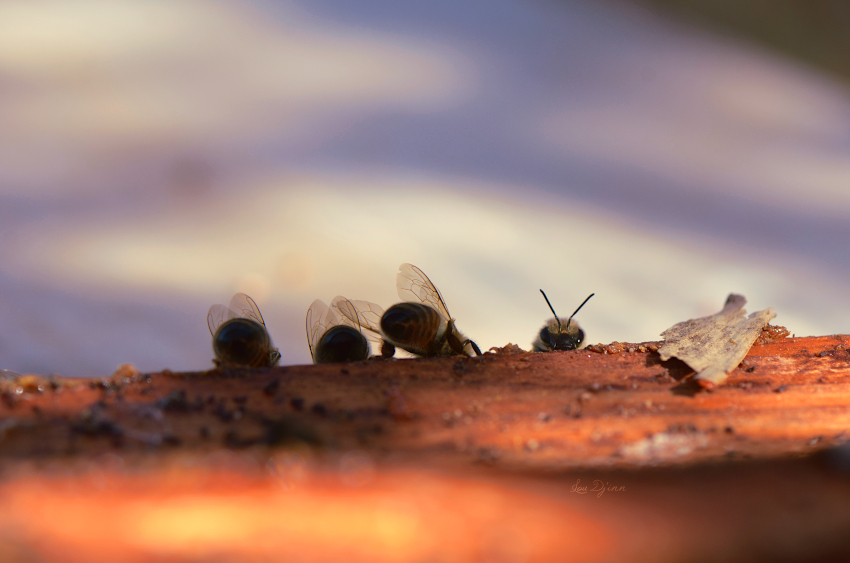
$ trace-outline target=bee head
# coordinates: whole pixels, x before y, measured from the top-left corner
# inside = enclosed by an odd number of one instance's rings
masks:
[[[555,318],[542,328],[539,335],[540,340],[552,350],[573,350],[579,347],[583,341],[585,336],[584,331],[573,321],[568,324],[565,319],[559,319]]]
[[[541,330],[539,334],[539,339],[545,348],[552,350],[573,350],[579,347],[583,341],[585,336],[584,331],[571,319],[594,294],[589,295],[568,319],[560,319],[555,312],[545,293],[542,289],[540,291],[550,309],[555,316]],[[537,343],[534,348],[538,351],[543,351],[542,347]]]

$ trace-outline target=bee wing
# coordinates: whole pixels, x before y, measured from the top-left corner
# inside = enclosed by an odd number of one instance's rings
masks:
[[[238,293],[233,296],[229,306],[230,310],[235,313],[235,316],[252,319],[265,326],[263,318],[257,305],[253,299],[244,293]]]
[[[350,300],[342,296],[338,296],[333,299],[331,307],[339,312],[342,322],[360,330],[371,344],[374,350],[380,350],[383,340],[380,330],[380,321],[384,311],[379,305],[367,301],[357,300]]]
[[[314,359],[315,345],[328,329],[335,325],[339,324],[339,320],[334,312],[325,305],[322,301],[317,299],[313,301],[307,312],[306,319],[306,331],[309,349]]]
[[[19,373],[6,369],[0,369],[0,380],[14,380],[23,377]]]
[[[343,322],[359,329],[365,329],[380,334],[380,321],[385,311],[378,305],[367,301],[357,300],[350,300],[342,296],[336,296],[332,302],[331,307],[340,313]]]
[[[217,329],[221,324],[228,320],[237,316],[234,312],[224,305],[217,304],[210,307],[207,318],[208,326],[210,333],[214,336]]]
[[[412,264],[404,263],[399,268],[399,272],[397,275],[397,289],[399,297],[404,301],[409,301],[420,302],[433,308],[448,321],[451,317],[445,303],[439,291],[425,274],[418,268]]]

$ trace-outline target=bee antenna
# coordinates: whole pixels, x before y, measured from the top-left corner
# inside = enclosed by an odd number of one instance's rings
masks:
[[[547,304],[552,312],[558,324],[558,328],[560,334],[561,331],[561,326],[560,321],[558,316],[547,297],[545,293],[541,288],[540,291],[547,303]]]
[[[312,315],[309,309],[305,320],[306,332],[308,344],[309,350],[310,348],[311,358],[315,357],[314,356],[313,349],[311,342],[310,326],[310,322]]]
[[[579,307],[575,310],[573,314],[569,317],[567,325],[567,332],[569,332],[569,330],[570,322],[573,316],[578,313],[579,310],[586,304],[589,299],[595,295],[595,293],[592,293],[585,299]]]

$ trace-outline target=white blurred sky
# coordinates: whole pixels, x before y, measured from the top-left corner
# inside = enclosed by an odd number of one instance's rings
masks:
[[[30,1],[0,2],[0,367],[21,372],[105,375],[125,361],[143,369],[206,369],[212,355],[205,319],[208,307],[244,290],[259,302],[284,364],[309,362],[303,319],[310,302],[340,294],[389,306],[396,301],[395,272],[402,261],[419,265],[440,288],[460,328],[484,348],[514,342],[526,348],[549,313],[537,289],[543,287],[564,316],[592,291],[597,294],[578,316],[591,342],[652,340],[675,322],[717,311],[730,291],[747,295],[750,310],[774,307],[777,320],[799,335],[847,332],[850,216],[850,90],[846,85],[748,45],[672,23],[627,4],[562,1],[340,2]]]

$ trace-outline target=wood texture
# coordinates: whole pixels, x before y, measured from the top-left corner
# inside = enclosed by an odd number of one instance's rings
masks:
[[[850,336],[791,338],[755,347],[724,384],[709,392],[683,379],[693,371],[677,359],[661,363],[655,343],[598,345],[589,350],[535,354],[488,354],[480,358],[444,358],[187,373],[138,374],[127,367],[105,381],[24,378],[2,383],[0,462],[4,471],[0,489],[0,546],[20,560],[234,560],[277,560],[285,556],[307,561],[560,561],[567,552],[571,561],[787,561],[842,560],[850,555],[850,456],[843,446],[850,434]]]

